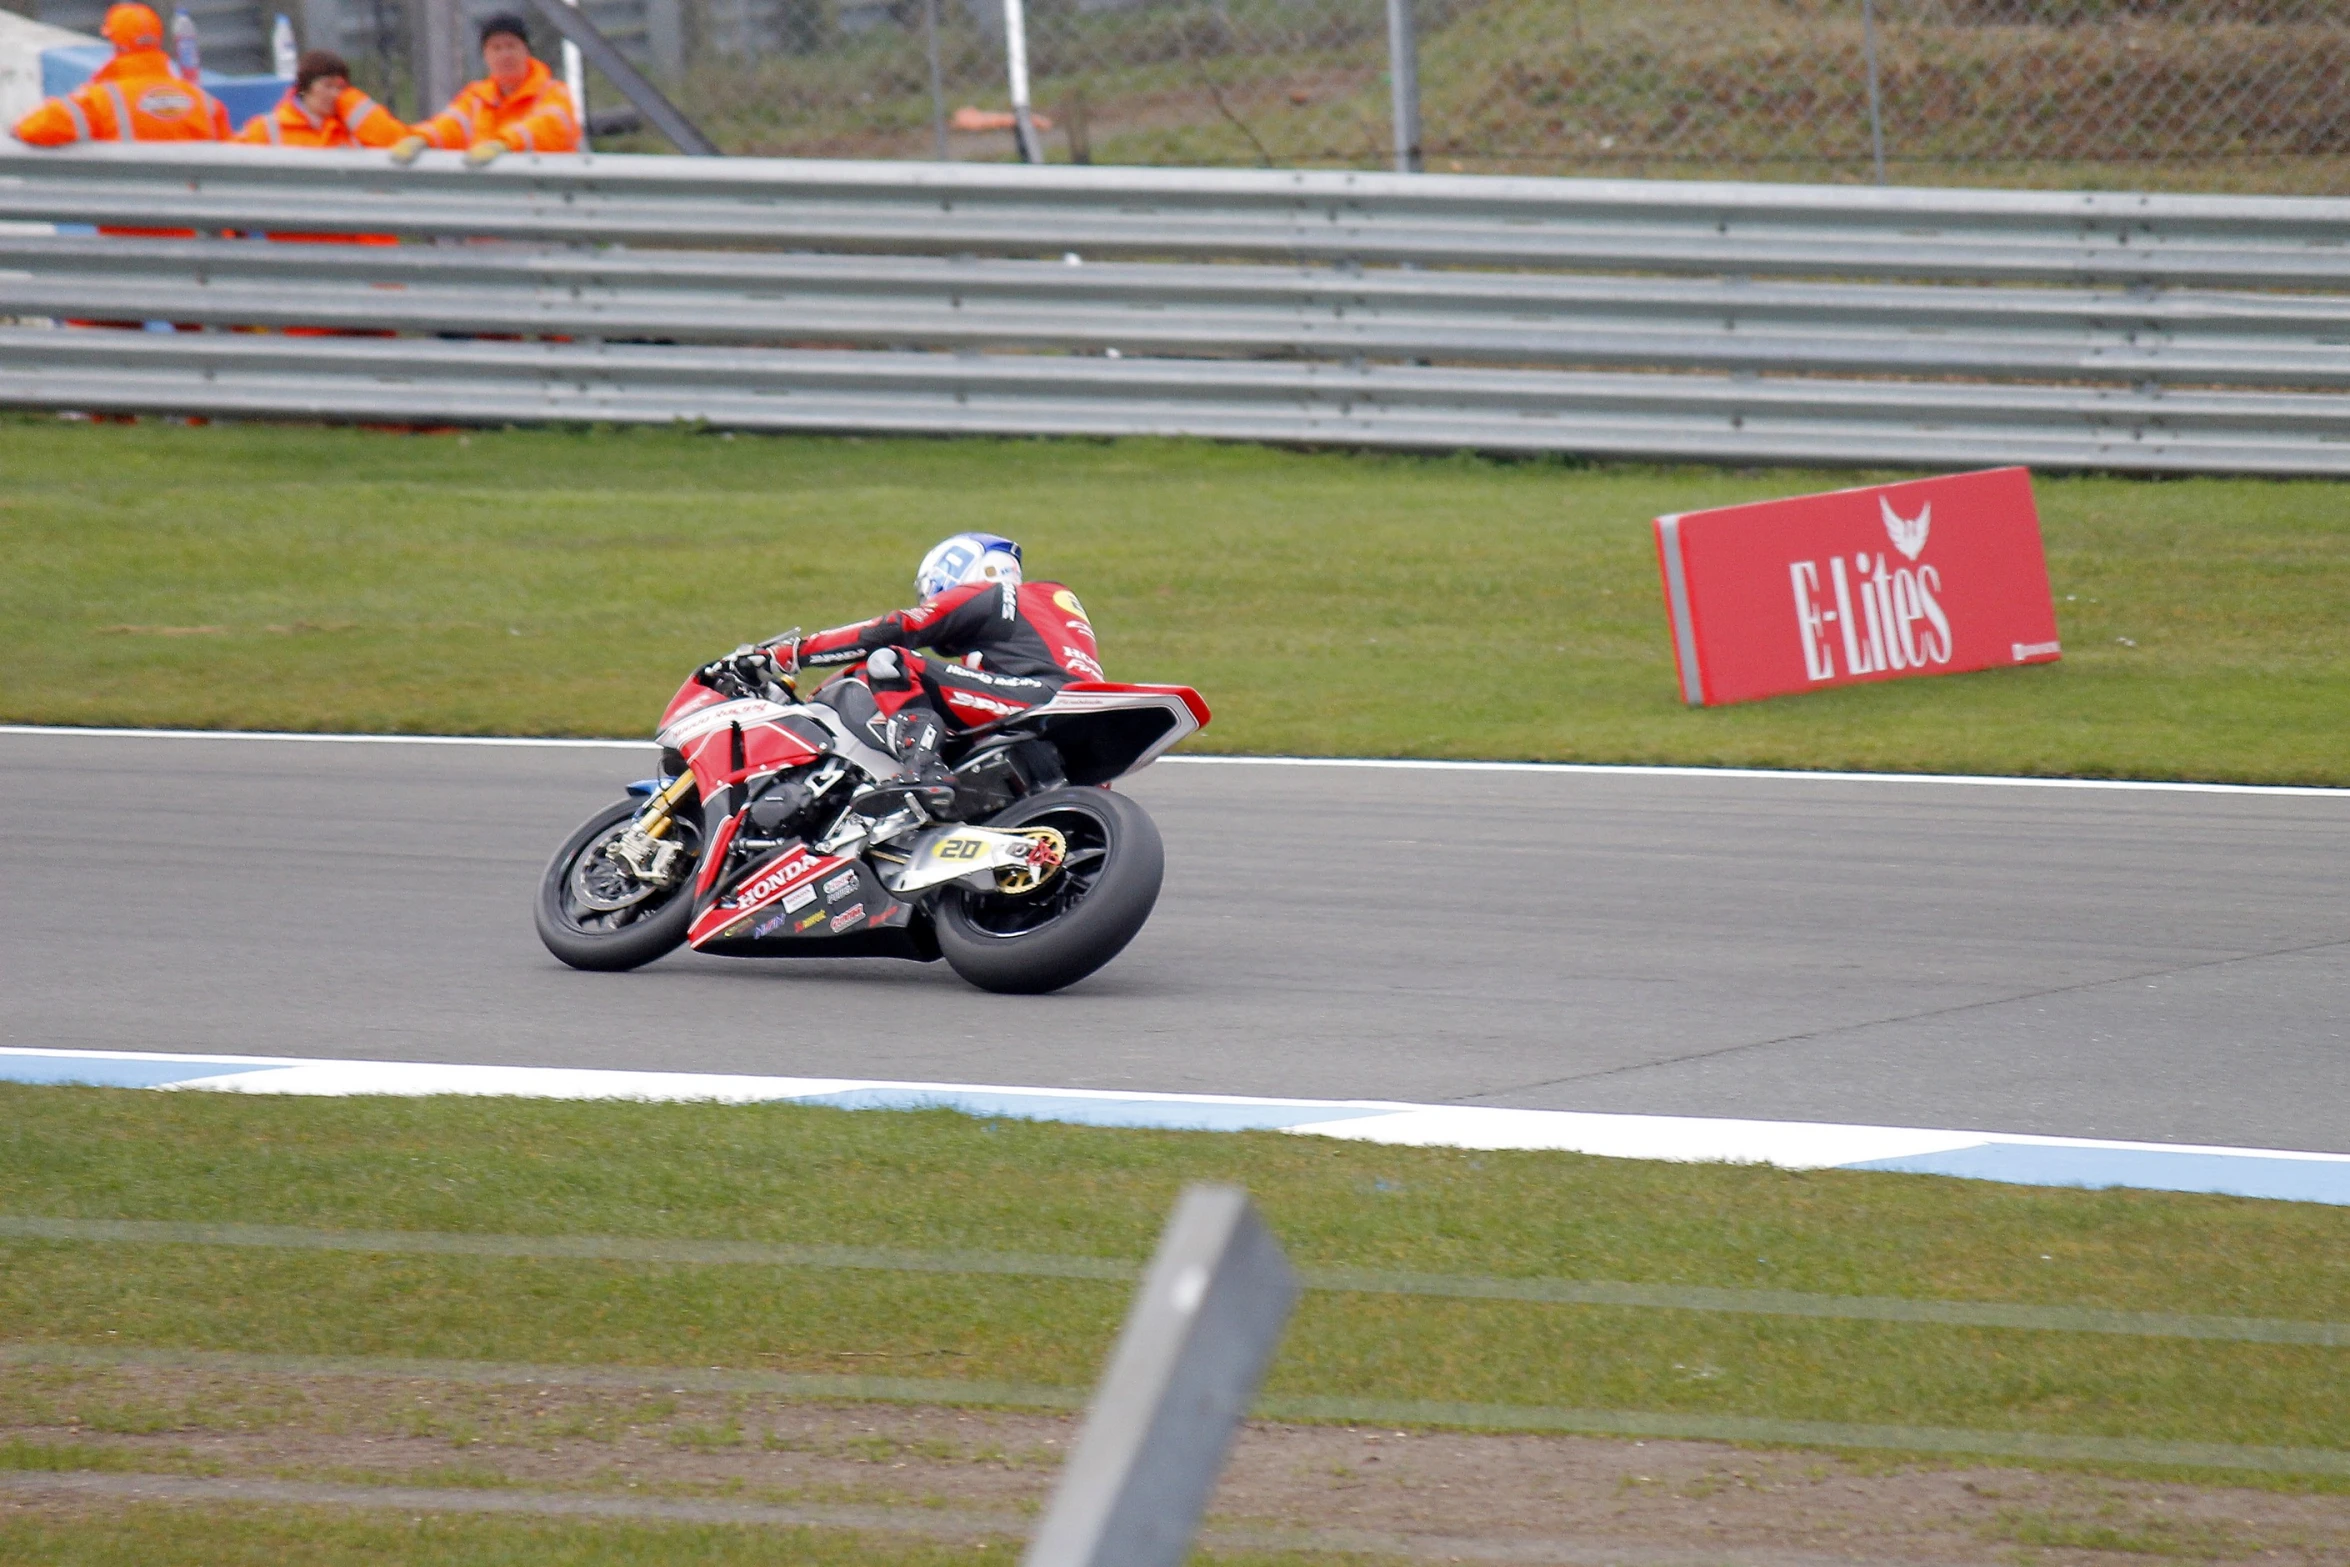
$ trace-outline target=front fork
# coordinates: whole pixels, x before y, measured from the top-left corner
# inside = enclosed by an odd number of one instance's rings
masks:
[[[643,883],[665,887],[679,878],[685,845],[666,836],[674,822],[674,808],[695,788],[694,775],[689,768],[670,784],[653,795],[646,808],[611,845],[607,854],[624,865]]]
[[[673,809],[694,789],[695,779],[690,767],[667,786],[654,794],[633,825],[649,839],[662,838],[671,826]]]

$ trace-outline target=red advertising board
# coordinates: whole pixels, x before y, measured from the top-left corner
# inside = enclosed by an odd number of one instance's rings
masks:
[[[2055,661],[2061,652],[2028,469],[2007,468],[1659,517],[1654,524],[1684,698],[1693,705],[1715,705],[1837,685]]]

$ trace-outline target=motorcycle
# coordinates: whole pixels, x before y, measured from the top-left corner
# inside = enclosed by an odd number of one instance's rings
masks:
[[[1036,706],[944,738],[938,758],[951,774],[954,792],[888,789],[902,765],[826,702],[802,699],[792,662],[775,655],[796,637],[789,632],[698,669],[673,696],[659,723],[660,777],[629,785],[627,797],[589,817],[555,854],[539,883],[535,927],[560,961],[582,970],[632,970],[677,948],[746,958],[884,956],[948,963],[961,977],[988,991],[1036,995],[1071,985],[1116,957],[1147,922],[1163,880],[1163,841],[1148,814],[1109,783],[1139,770],[1210,721],[1208,706],[1189,687],[1076,681]]]

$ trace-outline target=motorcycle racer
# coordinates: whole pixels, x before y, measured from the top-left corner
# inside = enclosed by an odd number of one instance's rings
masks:
[[[1076,595],[1061,583],[1025,581],[1019,544],[996,534],[968,533],[947,538],[927,553],[916,574],[916,606],[807,636],[778,655],[795,655],[800,667],[841,667],[863,662],[863,671],[831,681],[816,696],[900,758],[905,772],[890,786],[940,808],[953,798],[953,782],[936,758],[945,725],[967,729],[1013,716],[1048,699],[1070,681],[1105,679],[1091,625]]]

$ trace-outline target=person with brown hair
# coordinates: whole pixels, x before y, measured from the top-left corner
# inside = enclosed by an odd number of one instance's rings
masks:
[[[233,139],[241,143],[327,149],[360,147],[388,149],[410,133],[408,126],[350,82],[350,69],[342,57],[331,51],[316,48],[300,55],[292,88],[271,112],[254,117]]]

